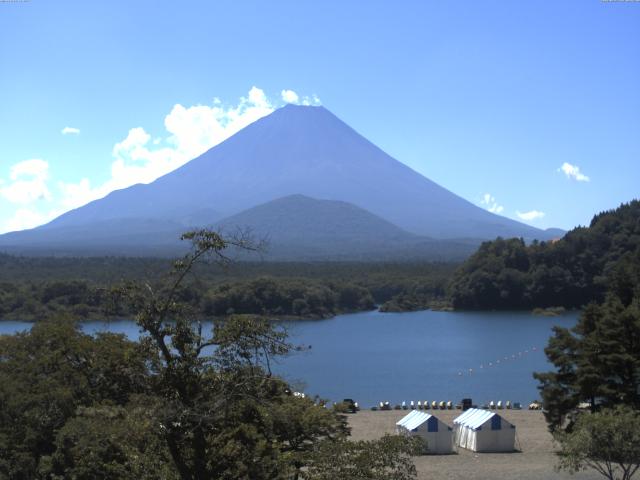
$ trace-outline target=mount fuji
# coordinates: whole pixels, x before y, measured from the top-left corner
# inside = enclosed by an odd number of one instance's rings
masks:
[[[489,212],[456,195],[391,157],[323,107],[287,105],[258,120],[190,162],[148,184],[139,184],[120,190],[60,216],[49,223],[31,230],[0,235],[0,250],[25,253],[39,251],[54,254],[154,254],[174,248],[178,233],[192,227],[237,224],[243,217],[242,213],[263,205],[268,205],[270,224],[266,224],[255,211],[244,216],[250,229],[257,222],[264,233],[288,231],[290,241],[296,239],[300,252],[327,232],[334,232],[336,239],[340,238],[340,228],[349,230],[348,237],[360,245],[362,254],[379,250],[386,241],[386,252],[411,243],[411,251],[420,257],[418,245],[441,245],[453,239],[460,245],[467,245],[498,236],[545,240],[559,235],[557,230],[544,231]],[[287,220],[294,203],[300,204],[296,218],[306,218],[306,223]],[[339,241],[325,253],[328,257],[341,256]],[[333,202],[329,213],[318,214],[321,201]],[[353,217],[350,224],[331,221]],[[298,214],[304,206],[305,215]],[[287,201],[273,202],[284,197]],[[339,211],[350,212],[346,217]],[[393,229],[396,235],[387,235]]]

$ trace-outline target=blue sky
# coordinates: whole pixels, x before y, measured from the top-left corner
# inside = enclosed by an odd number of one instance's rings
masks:
[[[512,2],[479,0],[450,2],[330,1],[105,1],[85,2],[32,0],[24,3],[0,3],[0,232],[34,226],[86,201],[137,181],[148,181],[185,161],[287,101],[321,103],[391,155],[445,187],[480,206],[539,227],[571,227],[589,222],[593,214],[640,196],[640,3],[589,0]]]

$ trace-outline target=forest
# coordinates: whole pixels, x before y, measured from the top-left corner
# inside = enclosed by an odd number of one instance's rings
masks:
[[[308,318],[324,318],[343,313],[374,309],[378,305],[389,311],[427,308],[431,302],[445,300],[447,283],[457,265],[449,263],[360,263],[356,262],[306,263],[237,262],[220,269],[213,265],[203,264],[194,266],[194,275],[181,288],[182,298],[203,317],[210,318],[235,313]],[[102,257],[79,258],[27,257],[0,255],[0,318],[30,321],[42,320],[64,312],[80,319],[102,319],[108,317],[131,317],[132,313],[118,298],[113,286],[135,281],[159,283],[172,263],[165,259]]]
[[[557,241],[525,243],[522,239],[499,239],[483,243],[475,254],[463,263],[353,262],[236,262],[221,268],[208,264],[194,265],[193,277],[181,287],[182,298],[203,318],[219,317],[233,313],[298,318],[324,318],[343,313],[370,310],[377,307],[382,311],[409,311],[430,308],[447,308],[477,310],[491,309],[580,308],[592,301],[602,301],[609,286],[620,280],[640,254],[640,201],[633,201],[614,210],[601,213],[594,217],[589,227],[578,227]],[[56,257],[23,257],[0,254],[0,318],[30,321],[46,319],[64,312],[80,319],[95,319],[131,317],[132,313],[114,291],[114,286],[136,281],[152,284],[160,282],[171,264],[168,259],[101,257],[78,258]]]
[[[609,286],[623,280],[624,274],[637,260],[640,253],[640,201],[635,200],[614,210],[601,213],[595,216],[588,227],[578,227],[569,232],[561,239],[549,242],[534,242],[527,246],[521,239],[499,239],[483,243],[475,254],[456,270],[448,287],[448,297],[455,309],[526,309],[552,307],[579,308],[593,301],[602,302]]]

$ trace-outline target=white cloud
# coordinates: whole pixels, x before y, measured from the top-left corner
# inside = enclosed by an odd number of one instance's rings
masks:
[[[79,134],[80,132],[81,131],[77,128],[66,126],[61,130],[61,132],[63,135],[72,134]]]
[[[313,96],[307,96],[303,97],[301,104],[305,106],[319,106],[322,104],[320,98],[315,94],[311,95]]]
[[[56,215],[48,214],[43,214],[31,208],[19,208],[14,213],[2,226],[0,233],[16,231],[33,228],[47,222],[52,219]]]
[[[579,182],[589,182],[590,178],[582,173],[580,171],[579,167],[566,162],[564,162],[561,167],[556,171],[563,172],[567,178],[575,180]]]
[[[521,219],[526,221],[530,221],[542,218],[545,216],[545,213],[540,211],[534,210],[532,210],[528,212],[522,212],[516,211],[517,216]]]
[[[137,183],[150,183],[159,177],[172,171],[215,146],[255,121],[273,112],[276,107],[267,98],[264,91],[254,86],[250,90],[246,97],[241,97],[238,105],[225,107],[219,99],[214,99],[211,105],[199,105],[187,107],[177,103],[165,118],[164,124],[169,135],[164,138],[155,138],[152,142],[150,134],[140,127],[130,129],[126,138],[115,144],[112,152],[114,160],[111,166],[111,178],[101,185],[92,187],[88,179],[84,179],[77,183],[60,183],[59,186],[64,195],[63,203],[71,209],[103,197],[114,190],[125,188]]]
[[[18,163],[12,166],[10,172],[10,182],[3,182],[0,188],[0,196],[4,198],[11,203],[24,205],[41,199],[50,200],[51,196],[47,186],[48,170],[49,166],[47,162],[41,159],[30,159]]]
[[[58,182],[58,187],[62,194],[60,202],[65,211],[79,207],[86,204],[95,199],[95,193],[92,189],[89,179],[83,178],[79,183],[70,183]]]
[[[16,164],[11,167],[10,176],[10,180],[16,180],[22,176],[35,176],[46,175],[48,168],[48,163],[41,159],[31,159],[20,162]]]
[[[493,196],[486,192],[479,204],[484,205],[489,212],[498,214],[503,212],[504,207],[498,204]]]
[[[299,97],[297,93],[295,91],[291,90],[282,90],[281,93],[281,97],[284,102],[289,103],[297,104],[299,101]]]
[[[14,165],[10,173],[10,181],[0,180],[0,198],[4,198],[17,205],[9,219],[0,225],[0,232],[30,228],[42,224],[71,209],[79,207],[104,196],[117,189],[125,188],[137,183],[149,183],[183,165],[257,120],[273,112],[278,105],[271,102],[262,90],[254,86],[234,105],[227,105],[215,97],[210,105],[184,106],[176,103],[164,120],[166,131],[164,135],[151,135],[142,127],[131,128],[123,139],[113,146],[110,176],[105,182],[95,184],[88,177],[76,182],[57,181],[54,197],[48,188],[49,166],[46,161],[38,159],[30,160]],[[282,90],[281,95],[284,101],[294,100],[304,105],[320,105],[320,99],[315,95],[302,97],[290,90]],[[62,134],[79,134],[79,129],[72,127],[64,127]],[[48,201],[35,203],[42,199]]]

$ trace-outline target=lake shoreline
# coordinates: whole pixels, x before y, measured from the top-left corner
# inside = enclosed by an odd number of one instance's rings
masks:
[[[439,312],[430,310],[406,313],[385,313],[374,310],[337,316],[320,321],[312,319],[296,320],[277,320],[288,332],[290,344],[308,347],[293,352],[286,357],[275,359],[274,372],[295,385],[302,385],[300,391],[332,401],[353,398],[362,406],[372,406],[387,400],[393,405],[412,400],[450,401],[457,403],[463,398],[471,397],[478,406],[497,400],[519,402],[524,405],[540,397],[532,373],[551,370],[544,351],[555,326],[570,328],[577,322],[578,313],[569,312],[559,317],[535,317],[529,312]],[[82,322],[79,327],[86,333],[110,332],[124,335],[131,340],[140,339],[140,328],[132,319]],[[34,323],[10,321],[0,323],[0,334],[10,334],[32,328]],[[210,331],[211,321],[203,321],[205,329]]]
[[[568,314],[579,313],[583,309],[566,309],[563,307],[552,307],[516,310],[479,310],[457,309],[446,307],[430,307],[417,309],[401,310],[392,310],[382,309],[383,305],[377,305],[376,308],[371,309],[344,311],[334,313],[326,315],[310,315],[306,316],[266,314],[252,313],[238,315],[250,315],[261,316],[269,321],[276,322],[320,321],[333,319],[339,316],[376,312],[380,313],[397,314],[427,312],[462,313],[506,313],[510,312],[521,313],[529,313],[533,316],[546,317],[561,317]],[[81,324],[95,322],[101,322],[105,323],[123,321],[136,321],[129,317],[109,317],[107,318],[95,316],[81,319],[72,319]],[[43,321],[49,321],[53,318],[48,318],[44,320],[11,318],[0,318],[0,324],[4,323],[15,322],[33,324]],[[203,316],[200,321],[211,322],[218,320],[222,320],[227,317],[221,316]]]

